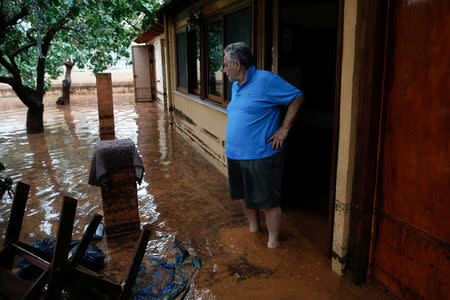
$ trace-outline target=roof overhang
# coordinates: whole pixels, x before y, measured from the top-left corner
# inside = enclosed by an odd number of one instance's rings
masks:
[[[145,43],[160,35],[164,33],[164,27],[163,25],[159,23],[156,23],[153,25],[138,36],[134,41],[136,43]]]
[[[163,15],[174,15],[179,12],[195,3],[200,0],[165,0],[161,7],[157,11],[157,16],[161,23],[155,23],[155,24],[146,30],[135,39],[134,42],[139,43],[145,43],[158,36],[164,33],[164,26],[161,24],[163,19]]]
[[[165,14],[166,15],[174,15],[179,12],[195,3],[199,1],[200,0],[165,0],[164,2],[158,10],[157,13],[158,17],[161,17]]]

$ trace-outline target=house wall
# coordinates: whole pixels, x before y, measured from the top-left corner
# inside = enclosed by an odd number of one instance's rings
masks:
[[[212,164],[221,172],[226,176],[225,133],[227,118],[225,110],[191,95],[187,96],[175,90],[173,94],[173,116],[174,124],[180,134],[193,146]]]
[[[172,114],[172,120],[173,124],[183,138],[184,138],[203,156],[225,176],[227,175],[225,148],[225,134],[227,118],[225,109],[212,103],[202,100],[198,96],[191,94],[186,94],[176,90],[177,82],[176,56],[175,41],[175,32],[177,28],[186,24],[187,17],[180,18],[178,15],[178,18],[168,17],[168,31],[170,63],[169,70],[170,70],[169,79],[172,87],[171,96],[170,110]]]

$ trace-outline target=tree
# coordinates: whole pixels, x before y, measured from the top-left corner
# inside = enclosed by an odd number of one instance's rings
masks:
[[[159,4],[159,0],[0,0],[0,82],[9,84],[22,102],[28,107],[26,128],[28,133],[38,133],[43,131],[43,97],[46,91],[50,86],[50,79],[56,79],[63,71],[61,64],[69,54],[80,68],[88,67],[95,73],[105,70],[107,65],[113,65],[122,57],[129,57],[128,49],[133,38],[137,36],[141,30],[149,27],[155,19],[155,14]]]
[[[70,56],[68,59],[64,64],[66,68],[65,77],[62,83],[62,96],[58,98],[57,102],[55,102],[59,105],[65,105],[70,104],[70,95],[71,77],[71,73],[72,69],[75,64],[76,63],[71,61]]]

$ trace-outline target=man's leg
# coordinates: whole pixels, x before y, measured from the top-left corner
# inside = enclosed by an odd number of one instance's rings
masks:
[[[245,199],[242,199],[242,205],[244,212],[246,215],[248,219],[250,230],[250,232],[257,232],[261,229],[260,228],[259,211],[255,209],[250,209],[246,207],[246,204]]]
[[[263,210],[265,214],[266,223],[269,235],[269,237],[267,245],[268,248],[274,248],[278,247],[280,243],[279,240],[279,235],[281,224],[281,209],[278,205],[278,207],[275,207]]]

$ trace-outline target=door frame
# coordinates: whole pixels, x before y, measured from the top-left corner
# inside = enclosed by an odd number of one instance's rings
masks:
[[[329,194],[328,198],[329,200],[327,232],[327,248],[328,256],[331,258],[333,254],[332,248],[333,240],[336,190],[337,168],[338,159],[339,137],[340,107],[342,64],[343,40],[344,18],[344,6],[345,0],[337,0],[336,37],[336,44],[335,87],[335,92],[333,108],[334,113],[333,118],[333,128],[331,154],[331,162]],[[272,24],[273,30],[272,39],[273,49],[272,72],[278,74],[279,40],[279,5],[280,0],[273,0],[273,20]]]
[[[157,95],[157,91],[156,70],[155,49],[155,48],[154,44],[150,44],[148,47],[149,53],[149,64],[150,78],[151,100],[152,101],[158,100]]]
[[[338,160],[339,136],[340,108],[342,65],[343,40],[344,8],[344,0],[338,0],[337,33],[336,60],[336,66],[335,70],[336,74],[335,79],[335,97],[334,101],[333,132],[332,142],[331,163],[330,177],[329,198],[328,221],[328,231],[327,235],[328,239],[328,254],[331,259],[332,255],[334,224],[334,216],[336,193],[337,166]]]
[[[135,98],[135,102],[147,102],[145,101],[139,101],[138,98],[136,91],[136,76],[137,78],[135,66],[136,66],[136,61],[134,51],[133,49],[136,48],[141,48],[143,47],[147,49],[148,53],[148,58],[149,60],[147,62],[148,66],[148,70],[150,79],[149,85],[151,91],[151,75],[152,77],[150,66],[151,53],[150,52],[149,45],[145,44],[146,45],[132,45],[131,48],[132,57],[133,73],[134,92]],[[150,101],[152,101],[154,100],[151,94],[151,98]]]
[[[379,162],[380,158],[380,147],[383,137],[382,125],[383,101],[384,97],[383,92],[386,73],[386,59],[388,55],[387,38],[389,15],[389,6],[390,0],[372,0],[366,1],[358,0],[357,41],[361,41],[361,46],[356,54],[355,63],[360,69],[358,81],[359,85],[358,89],[359,97],[355,153],[355,161],[350,212],[348,251],[345,263],[346,273],[354,283],[359,284],[367,280],[370,270],[372,244],[375,237],[376,205],[376,192]]]

